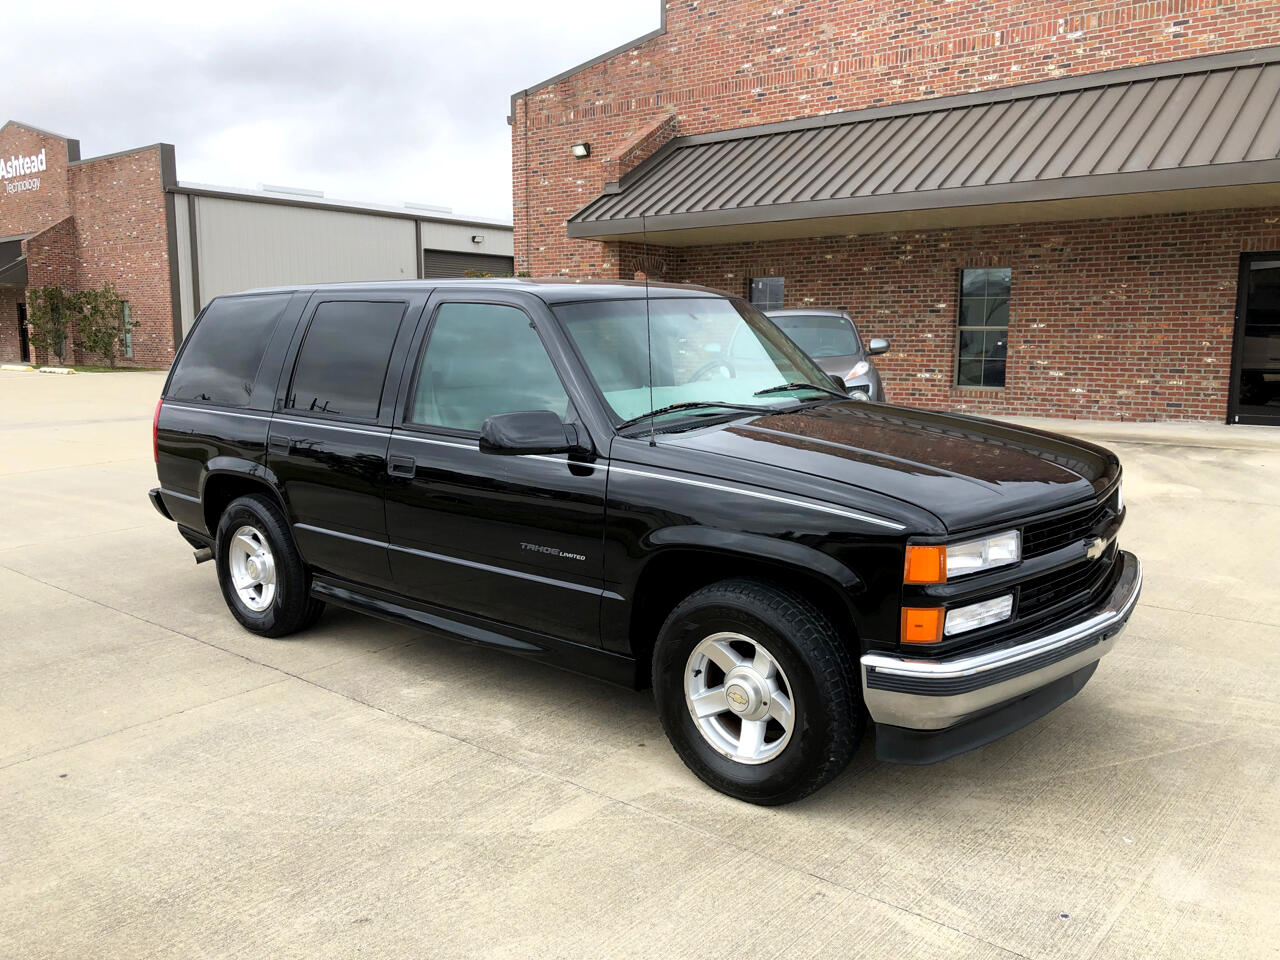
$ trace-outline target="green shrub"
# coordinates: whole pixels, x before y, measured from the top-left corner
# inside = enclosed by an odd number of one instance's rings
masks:
[[[118,355],[124,352],[127,334],[133,323],[125,318],[124,303],[112,284],[107,282],[100,289],[88,290],[74,295],[74,311],[77,322],[76,336],[79,346],[88,353],[102,357],[109,367],[115,368]]]
[[[61,365],[64,359],[69,319],[73,316],[75,296],[56,286],[45,286],[28,290],[28,314],[27,321],[30,328],[30,342],[32,346],[46,351],[54,356]]]

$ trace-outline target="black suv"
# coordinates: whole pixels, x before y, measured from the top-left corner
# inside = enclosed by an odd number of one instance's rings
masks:
[[[743,800],[774,805],[803,797],[834,777],[849,761],[870,716],[880,758],[911,763],[933,762],[990,741],[1048,712],[1082,688],[1130,615],[1140,591],[1140,563],[1115,542],[1124,513],[1118,460],[1107,450],[1051,434],[964,417],[854,401],[774,324],[745,302],[705,289],[664,285],[484,280],[334,285],[267,290],[217,298],[204,309],[174,364],[155,416],[156,507],[216,570],[229,610],[248,630],[275,638],[307,627],[330,602],[636,687],[652,684],[664,730],[687,765],[709,785]],[[749,336],[760,350],[729,350]]]

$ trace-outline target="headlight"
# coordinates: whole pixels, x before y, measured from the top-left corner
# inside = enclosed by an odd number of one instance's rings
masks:
[[[906,549],[904,582],[908,584],[931,584],[944,583],[951,579],[1017,562],[1021,554],[1020,531],[1011,530],[990,537],[948,545],[929,545],[909,544]]]
[[[865,375],[870,371],[872,365],[867,361],[863,360],[858,362],[845,376],[846,380]]]
[[[1020,533],[1015,529],[986,538],[946,546],[946,576],[950,579],[1018,562],[1021,557]]]

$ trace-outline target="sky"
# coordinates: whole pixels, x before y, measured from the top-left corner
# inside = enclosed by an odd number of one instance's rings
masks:
[[[396,204],[407,202],[443,205],[459,213],[509,220],[511,215],[509,95],[658,27],[659,0],[487,0],[465,3],[419,0],[415,3],[314,2],[305,4],[226,2],[189,4],[182,1],[99,3],[7,5],[0,50],[5,77],[4,119],[17,120],[79,140],[84,158],[160,141],[175,144],[179,181],[252,188],[267,184],[322,190],[328,198]]]

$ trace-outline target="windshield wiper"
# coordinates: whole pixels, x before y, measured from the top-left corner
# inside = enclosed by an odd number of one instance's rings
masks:
[[[617,429],[625,428],[664,414],[681,410],[697,408],[719,408],[744,411],[761,414],[774,412],[768,406],[716,401],[683,401],[662,407],[639,416],[625,420],[617,425]]]
[[[797,381],[755,391],[754,396],[762,396],[794,390],[807,389],[823,392],[842,399],[848,399],[847,395],[835,389],[806,382]]]

